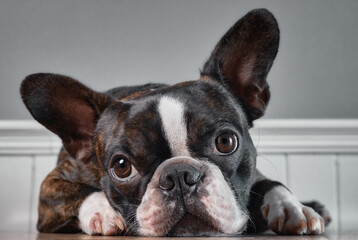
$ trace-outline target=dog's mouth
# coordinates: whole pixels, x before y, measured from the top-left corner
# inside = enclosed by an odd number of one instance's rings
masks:
[[[205,213],[192,206],[188,208],[184,201],[176,201],[177,208],[173,212],[168,212],[155,221],[158,223],[153,226],[150,232],[142,232],[141,235],[146,236],[156,236],[179,237],[189,237],[212,236],[220,236],[223,234],[208,218]],[[166,225],[166,222],[170,222],[171,223]],[[166,230],[162,231],[160,230],[166,228]]]
[[[220,231],[214,226],[210,223],[190,213],[186,213],[179,221],[169,232],[167,236],[211,236],[220,234]]]
[[[162,167],[157,169],[158,173],[149,184],[140,204],[137,211],[138,234],[144,236],[220,236],[224,234],[231,235],[240,233],[246,225],[247,217],[241,207],[237,205],[235,195],[217,166],[206,162],[199,164],[196,160],[187,158],[174,158],[163,163]],[[177,188],[167,189],[162,190],[166,186],[159,187],[161,179],[165,180],[168,178],[162,178],[164,170],[173,168],[178,171],[194,168],[199,169],[205,168],[205,177],[202,177],[200,181],[193,185],[183,182],[182,178],[176,177]]]

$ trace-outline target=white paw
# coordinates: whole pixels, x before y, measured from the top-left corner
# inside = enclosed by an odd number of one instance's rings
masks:
[[[264,199],[264,203],[261,209],[262,213],[264,217],[268,222],[269,228],[275,232],[279,234],[295,234],[299,235],[306,234],[320,234],[324,232],[324,221],[322,217],[311,208],[303,205],[285,188],[281,186],[278,186],[271,190],[265,195]]]
[[[102,192],[95,192],[90,195],[85,199],[80,208],[78,217],[80,222],[80,226],[83,231],[87,234],[92,235],[116,235],[125,230],[125,226],[123,218],[120,213],[115,211],[110,205],[104,193]]]

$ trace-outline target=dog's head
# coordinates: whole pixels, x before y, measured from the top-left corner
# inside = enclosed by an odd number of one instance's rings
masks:
[[[112,206],[122,214],[129,232],[145,236],[234,234],[244,231],[248,217],[246,207],[255,169],[256,152],[248,132],[254,120],[262,116],[269,101],[270,93],[266,78],[277,52],[279,40],[279,29],[275,19],[268,10],[258,9],[250,12],[236,23],[220,40],[202,70],[200,79],[171,86],[157,85],[146,85],[139,88],[121,88],[112,90],[106,93],[98,93],[68,77],[52,74],[36,74],[28,76],[22,83],[21,92],[23,100],[34,118],[61,138],[65,148],[72,157],[83,162],[96,162],[100,169],[100,185]]]

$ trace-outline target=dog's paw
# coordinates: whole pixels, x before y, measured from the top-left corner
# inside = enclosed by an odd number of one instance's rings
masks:
[[[324,219],[325,225],[326,226],[328,226],[331,221],[331,217],[329,212],[325,207],[324,205],[317,201],[312,201],[310,202],[302,202],[303,205],[310,207],[316,212]]]
[[[108,201],[103,192],[97,192],[93,193],[85,199],[80,208],[78,217],[80,222],[80,226],[83,231],[87,234],[92,235],[117,235],[125,230],[125,226],[124,221],[120,213],[117,212],[110,206]]]
[[[323,218],[310,207],[302,205],[286,188],[280,186],[273,189],[268,192],[265,196],[264,200],[264,204],[261,208],[261,212],[264,217],[268,222],[269,228],[278,234],[296,234],[294,235],[310,234],[314,235],[323,233],[325,229],[325,224]]]

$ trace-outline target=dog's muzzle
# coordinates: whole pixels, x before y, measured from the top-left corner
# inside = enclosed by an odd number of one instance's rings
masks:
[[[233,192],[218,166],[204,160],[198,160],[187,157],[176,157],[164,161],[156,170],[148,186],[140,204],[137,210],[137,221],[139,226],[138,233],[144,236],[164,236],[168,235],[177,236],[181,235],[188,236],[231,234],[240,233],[246,226],[247,218],[243,211],[237,203]]]

